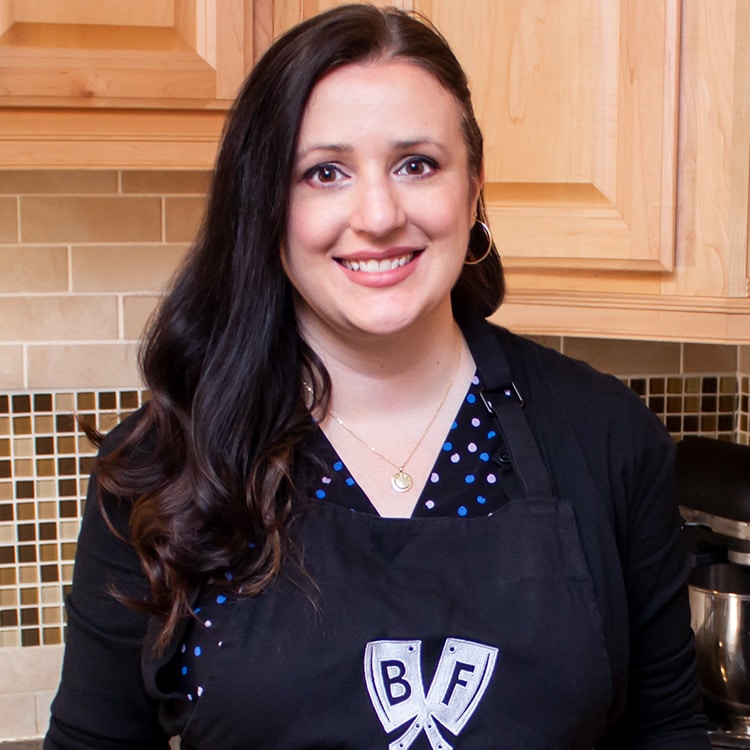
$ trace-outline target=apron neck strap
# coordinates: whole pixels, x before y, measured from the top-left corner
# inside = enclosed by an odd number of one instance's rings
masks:
[[[486,320],[476,318],[459,322],[483,382],[482,400],[488,410],[496,419],[514,470],[526,497],[547,497],[553,494],[550,479],[531,429],[524,413],[525,400],[513,380],[509,364],[497,334]]]

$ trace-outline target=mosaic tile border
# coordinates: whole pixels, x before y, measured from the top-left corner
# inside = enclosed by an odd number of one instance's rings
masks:
[[[74,555],[89,474],[95,451],[76,423],[77,416],[105,432],[147,400],[147,392],[131,389],[0,394],[0,647],[51,645],[65,642],[65,620],[63,602],[71,584]],[[668,376],[642,376],[622,378],[662,420],[676,440],[694,434],[750,444],[750,376],[722,374]]]
[[[64,639],[64,621],[63,602],[71,584],[73,563],[84,501],[95,449],[81,431],[76,420],[81,419],[105,432],[142,404],[144,392],[130,389],[121,391],[100,391],[0,394],[0,647],[49,645],[62,643]]]

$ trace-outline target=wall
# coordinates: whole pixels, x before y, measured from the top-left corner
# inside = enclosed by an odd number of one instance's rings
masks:
[[[136,368],[137,339],[163,288],[177,267],[199,224],[209,177],[205,172],[101,171],[0,171],[0,675],[0,739],[38,736],[45,731],[49,703],[57,680],[64,633],[63,598],[70,585],[78,524],[94,451],[75,425],[78,414],[105,431],[144,400]],[[698,433],[749,443],[750,346],[555,338],[543,342],[623,378],[657,412],[675,437]]]

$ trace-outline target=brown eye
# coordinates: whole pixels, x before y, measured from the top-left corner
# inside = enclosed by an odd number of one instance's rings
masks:
[[[438,169],[437,163],[430,159],[421,156],[408,159],[401,164],[396,173],[402,175],[419,178],[428,176]]]
[[[335,181],[337,176],[336,171],[332,166],[325,165],[318,168],[316,175],[319,182],[324,183],[329,183]]]

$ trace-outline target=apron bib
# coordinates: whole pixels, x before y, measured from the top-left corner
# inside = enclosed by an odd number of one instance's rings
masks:
[[[604,732],[611,696],[611,679],[600,614],[570,503],[556,498],[501,351],[496,344],[490,361],[477,361],[487,386],[486,405],[496,414],[515,478],[504,487],[511,500],[489,517],[469,519],[452,518],[390,519],[356,512],[321,501],[296,521],[292,531],[308,576],[282,577],[261,596],[236,602],[202,695],[183,732],[183,748],[199,750],[264,748],[334,750],[516,750],[591,749]]]

